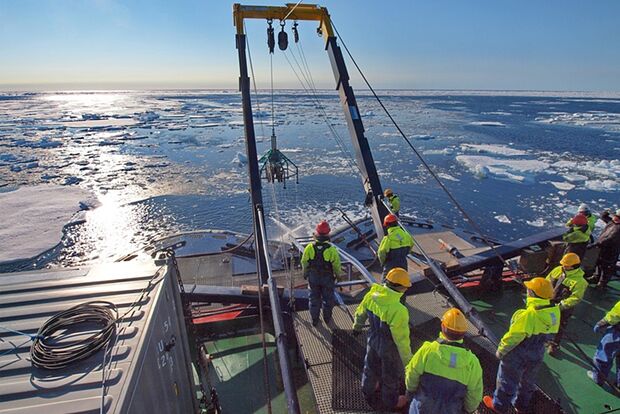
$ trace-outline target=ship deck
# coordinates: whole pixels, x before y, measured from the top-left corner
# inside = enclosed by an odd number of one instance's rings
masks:
[[[539,373],[538,384],[548,395],[557,400],[567,413],[601,413],[620,412],[620,398],[608,386],[599,387],[586,376],[586,370],[592,369],[590,362],[601,336],[593,332],[593,326],[620,299],[620,281],[616,280],[611,282],[607,290],[601,290],[591,287],[587,289],[584,299],[577,307],[569,324],[558,355],[554,357],[546,355],[543,366]],[[466,294],[472,305],[476,308],[491,330],[499,337],[507,330],[512,313],[524,304],[524,293],[515,287],[505,289],[503,294],[481,298],[472,291]],[[609,379],[613,382],[615,371],[613,369]]]

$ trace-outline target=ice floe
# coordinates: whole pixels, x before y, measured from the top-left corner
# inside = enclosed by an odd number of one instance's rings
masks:
[[[503,159],[486,156],[457,155],[456,160],[470,170],[476,177],[483,178],[490,174],[499,178],[520,182],[533,181],[535,174],[543,171],[549,167],[547,163],[539,160],[523,159]]]
[[[511,224],[511,220],[505,215],[497,215],[493,217],[499,222],[502,223]]]
[[[549,181],[548,183],[552,184],[554,187],[560,190],[568,191],[574,189],[575,187],[575,185],[567,182],[561,182]],[[544,183],[546,182],[541,182]]]
[[[47,185],[21,187],[13,191],[0,193],[0,209],[3,213],[3,224],[0,228],[0,263],[11,262],[33,258],[57,246],[61,239],[64,226],[70,223],[75,214],[84,206],[92,204],[90,193],[77,187],[66,187]]]
[[[505,127],[505,124],[501,122],[495,121],[472,121],[474,122],[470,122],[470,125],[480,126],[497,127]]]
[[[231,163],[240,166],[246,165],[248,160],[246,155],[240,152],[237,152],[237,153],[233,159],[232,159]]]
[[[460,146],[463,151],[494,154],[506,156],[517,156],[526,155],[529,153],[523,150],[515,149],[505,145],[481,144],[471,144],[465,143]]]

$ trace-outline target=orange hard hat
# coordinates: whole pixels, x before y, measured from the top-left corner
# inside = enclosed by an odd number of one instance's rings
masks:
[[[575,215],[572,220],[572,224],[577,226],[581,226],[589,224],[588,223],[587,217],[583,214],[580,213],[580,214]]]
[[[384,219],[383,224],[384,227],[388,227],[390,225],[398,222],[398,218],[396,215],[392,214],[387,214]]]
[[[329,234],[331,230],[331,229],[327,221],[323,220],[317,224],[317,225],[315,230],[316,234],[324,236]]]

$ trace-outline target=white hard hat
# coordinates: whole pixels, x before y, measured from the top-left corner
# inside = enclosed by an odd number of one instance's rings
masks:
[[[620,209],[617,209],[615,213],[616,216],[620,216]]]
[[[583,203],[579,205],[578,212],[585,212],[589,211],[589,208],[587,204]]]

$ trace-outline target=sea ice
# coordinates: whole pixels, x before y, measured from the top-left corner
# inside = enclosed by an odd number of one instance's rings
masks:
[[[461,144],[461,149],[464,151],[469,151],[481,153],[488,153],[507,156],[515,156],[525,155],[529,154],[525,151],[512,148],[505,145],[479,144]]]
[[[505,215],[498,215],[494,217],[496,220],[502,223],[511,224],[511,220]]]
[[[457,155],[456,160],[467,168],[478,178],[483,178],[490,174],[501,178],[519,182],[534,180],[533,174],[543,171],[548,168],[548,164],[542,161],[537,160],[519,159],[502,159],[484,156]]]
[[[80,209],[80,203],[87,205],[92,204],[87,201],[91,197],[90,193],[77,187],[67,187],[47,185],[41,185],[30,187],[22,187],[14,191],[0,193],[0,209],[3,213],[3,224],[0,228],[0,263],[9,262],[32,258],[55,247],[60,242],[63,228]]]
[[[564,190],[566,191],[571,190],[575,188],[575,185],[570,183],[564,182],[559,182],[549,181],[549,183],[553,185],[556,188],[560,190]]]
[[[616,181],[612,180],[588,180],[584,182],[586,188],[594,191],[608,192],[615,191],[620,191],[620,183]]]
[[[536,227],[541,227],[545,226],[545,220],[541,218],[537,218],[536,220],[531,221],[527,220],[526,223],[531,226]]]
[[[231,163],[240,166],[246,165],[248,160],[246,155],[240,152],[237,152],[236,156],[232,159]]]
[[[477,121],[473,122],[470,122],[470,125],[482,126],[499,127],[505,127],[505,124],[501,123],[503,122],[491,121]]]

